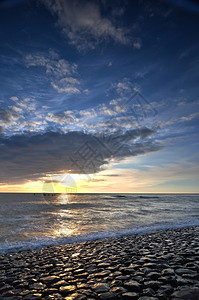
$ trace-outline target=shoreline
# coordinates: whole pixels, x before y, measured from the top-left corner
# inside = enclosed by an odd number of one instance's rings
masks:
[[[0,255],[0,299],[75,299],[139,299],[143,300],[172,299],[199,299],[199,226],[192,227],[187,227],[153,231],[148,233],[106,238],[88,241],[49,246],[38,249],[13,251]]]
[[[102,240],[115,238],[119,238],[131,236],[142,235],[147,235],[152,233],[156,233],[160,231],[173,230],[177,229],[181,229],[193,227],[199,227],[199,222],[194,222],[190,223],[179,223],[171,225],[167,225],[135,228],[133,229],[127,229],[123,231],[113,232],[98,232],[89,234],[81,235],[74,235],[66,237],[60,237],[55,239],[49,240],[41,240],[39,239],[33,242],[26,241],[21,243],[20,245],[11,244],[4,247],[4,246],[0,248],[0,256],[2,255],[24,251],[35,250],[39,250],[43,248],[52,247],[63,246],[68,244],[81,243],[91,241],[89,242],[94,242],[98,240]]]

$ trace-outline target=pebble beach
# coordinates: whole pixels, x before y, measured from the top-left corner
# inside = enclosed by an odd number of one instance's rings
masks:
[[[134,299],[145,300],[168,299],[199,299],[199,227],[188,227],[186,228],[162,230],[143,235],[125,236],[117,238],[111,238],[85,242],[46,247],[41,249],[27,250],[23,250],[16,252],[10,252],[0,256],[0,299],[65,299],[69,300],[76,299]]]

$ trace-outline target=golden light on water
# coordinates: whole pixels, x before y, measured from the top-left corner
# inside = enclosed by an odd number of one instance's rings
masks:
[[[57,229],[56,228],[53,232],[53,236],[56,237],[72,236],[70,235],[74,234],[75,230],[73,229],[71,229],[65,226],[64,226],[62,227],[61,227]]]
[[[62,194],[61,196],[60,194],[59,200],[59,204],[67,204],[68,202],[68,195],[66,194]]]

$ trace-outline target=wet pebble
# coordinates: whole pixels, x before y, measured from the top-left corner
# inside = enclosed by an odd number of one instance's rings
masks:
[[[192,299],[197,300],[199,293],[199,234],[198,227],[190,227],[179,229],[171,229],[163,231],[153,232],[149,234],[114,238],[48,247],[41,249],[19,251],[18,253],[11,252],[0,256],[0,299],[23,299],[27,300],[40,299],[90,300],[99,299],[114,299],[158,300],[171,299],[175,300]]]

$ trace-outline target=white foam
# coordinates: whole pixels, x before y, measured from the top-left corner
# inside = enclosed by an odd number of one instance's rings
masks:
[[[169,224],[153,226],[148,226],[137,228],[127,229],[122,231],[112,232],[108,231],[102,232],[94,232],[89,234],[81,235],[76,235],[68,237],[58,238],[47,237],[45,238],[38,238],[34,240],[30,241],[20,242],[12,242],[5,241],[0,247],[0,253],[5,253],[14,251],[18,251],[24,249],[39,249],[46,246],[60,245],[65,244],[77,242],[92,241],[106,238],[110,238],[126,236],[131,235],[140,235],[147,234],[158,231],[162,230],[171,229],[177,229],[195,226],[199,226],[199,220],[194,220],[196,221],[191,221],[183,223]]]

